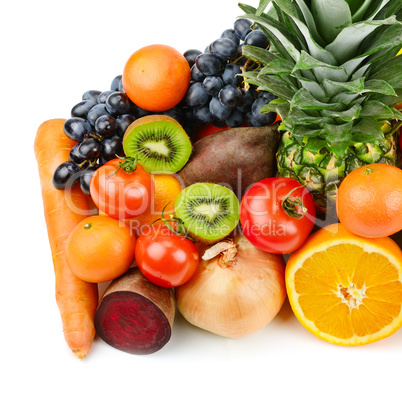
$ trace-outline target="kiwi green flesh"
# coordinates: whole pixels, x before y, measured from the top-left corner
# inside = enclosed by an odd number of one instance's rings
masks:
[[[237,224],[239,219],[239,203],[235,194],[230,190],[224,186],[208,183],[197,183],[188,187],[180,193],[175,202],[175,211],[177,216],[183,221],[186,228],[196,239],[209,242],[217,241],[227,236],[233,231]]]
[[[139,163],[150,173],[165,173],[163,174],[175,173],[183,168],[190,156],[192,149],[191,142],[186,132],[178,125],[169,121],[155,121],[136,126],[130,132],[126,133],[123,142],[123,148],[126,156],[133,157],[138,156]]]

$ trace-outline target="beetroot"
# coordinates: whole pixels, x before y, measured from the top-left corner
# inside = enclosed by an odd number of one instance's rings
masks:
[[[173,289],[160,287],[152,283],[136,268],[131,268],[122,276],[111,282],[104,294],[95,315],[95,327],[98,335],[107,343],[115,348],[131,354],[151,354],[161,349],[170,340],[176,307]]]
[[[276,154],[279,136],[278,123],[272,126],[256,127],[246,127],[234,128],[214,133],[195,142],[192,154],[186,165],[178,174],[186,187],[197,182],[210,182],[227,186],[241,199],[249,186],[265,178],[272,177],[276,175]]]

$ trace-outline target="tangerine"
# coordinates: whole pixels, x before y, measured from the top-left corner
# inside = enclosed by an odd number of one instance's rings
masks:
[[[389,236],[401,230],[402,230],[402,170],[394,166],[378,163],[360,167],[349,173],[340,185],[337,193],[336,204],[336,208],[339,220],[348,230],[355,234],[365,237],[380,237]]]
[[[182,54],[172,47],[165,45],[155,44],[143,47],[138,50],[131,55],[125,65],[122,77],[122,82],[124,90],[132,102],[143,109],[154,112],[160,112],[168,110],[174,107],[181,101],[188,89],[190,82],[191,73],[189,64]]]
[[[65,252],[67,264],[73,273],[81,279],[88,282],[97,283],[108,281],[117,278],[128,270],[133,262],[135,257],[135,252],[136,238],[131,232],[129,226],[122,221],[108,216],[97,215],[85,218],[76,226],[70,234],[67,240]]]
[[[176,175],[170,174],[153,174],[152,176],[154,183],[154,190],[151,194],[151,205],[149,211],[143,213],[136,217],[129,220],[130,226],[138,236],[150,225],[158,219],[162,217],[162,212],[164,212],[164,216],[168,218],[172,214],[174,213],[174,203],[176,198],[182,190],[182,185]]]

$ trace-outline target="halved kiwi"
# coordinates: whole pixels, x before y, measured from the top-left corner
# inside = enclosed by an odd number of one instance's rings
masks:
[[[183,221],[184,226],[192,237],[203,243],[212,244],[228,236],[234,229],[238,223],[239,219],[239,202],[237,196],[229,189],[221,185],[210,183],[196,183],[184,189],[178,196],[175,201],[175,215]]]
[[[127,128],[123,138],[123,148],[126,156],[133,157],[138,156],[139,163],[150,173],[167,174],[175,173],[184,167],[190,156],[192,149],[191,142],[187,134],[180,124],[174,119],[165,115],[149,115],[136,120]]]

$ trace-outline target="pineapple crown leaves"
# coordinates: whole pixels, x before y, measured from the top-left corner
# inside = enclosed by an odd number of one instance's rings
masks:
[[[383,120],[402,120],[402,114],[392,106],[402,101],[402,55],[396,55],[402,46],[402,2],[397,0],[261,0],[257,8],[242,4],[238,5],[246,14],[241,17],[250,18],[271,40],[271,49],[261,49],[251,46],[243,45],[243,55],[263,65],[260,71],[244,72],[245,80],[263,90],[269,91],[279,97],[262,108],[263,112],[276,111],[282,118],[281,129],[289,131],[300,143],[315,138],[325,142],[334,153],[342,157],[349,145],[363,140],[369,142],[384,138],[381,128]]]

